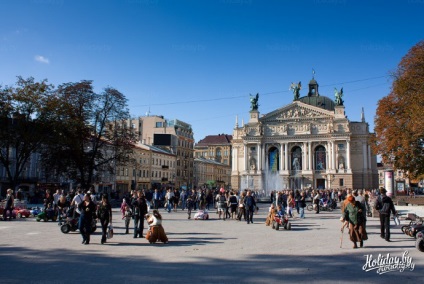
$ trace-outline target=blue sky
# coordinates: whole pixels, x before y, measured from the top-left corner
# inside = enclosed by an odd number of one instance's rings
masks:
[[[315,78],[320,85],[320,94],[334,99],[334,89],[343,87],[346,113],[351,121],[360,121],[361,108],[365,107],[365,117],[373,131],[373,120],[378,100],[389,94],[391,83],[390,73],[413,45],[423,39],[424,23],[424,0],[382,1],[326,0],[272,1],[244,0],[183,1],[147,0],[124,0],[118,1],[96,0],[2,0],[0,4],[0,85],[13,85],[17,76],[34,77],[38,80],[47,79],[54,85],[83,80],[93,80],[97,91],[109,85],[121,91],[127,97],[132,116],[144,116],[149,109],[151,115],[161,115],[171,119],[177,118],[191,124],[197,141],[208,135],[223,133],[232,134],[236,116],[247,121],[250,107],[249,94],[259,93],[259,111],[264,114],[291,103],[294,95],[288,90],[292,81],[301,81],[304,87],[300,96],[307,95],[307,84],[312,77],[312,68],[316,70]]]

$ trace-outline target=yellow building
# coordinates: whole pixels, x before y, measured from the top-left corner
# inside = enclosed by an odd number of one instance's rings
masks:
[[[174,175],[176,167],[176,155],[168,151],[154,146],[137,143],[134,147],[134,151],[129,161],[126,165],[117,167],[116,172],[116,188],[121,193],[125,193],[132,189],[142,189],[159,188],[171,186],[172,187],[174,183]]]
[[[195,158],[194,162],[195,174],[195,187],[206,187],[211,188],[215,187],[219,188],[222,187],[226,188],[230,187],[231,173],[231,166],[213,160],[207,159],[201,157],[199,158]]]
[[[231,144],[232,139],[232,135],[222,134],[216,135],[209,135],[195,144],[194,149],[196,159],[197,158],[202,158],[215,161],[220,163],[225,164],[230,166],[232,162],[231,157],[232,157],[231,150],[232,145]]]

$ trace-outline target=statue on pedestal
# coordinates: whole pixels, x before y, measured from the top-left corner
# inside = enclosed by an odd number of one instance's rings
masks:
[[[251,109],[251,111],[258,110],[258,108],[259,104],[258,106],[259,93],[257,93],[256,96],[254,96],[250,95]]]
[[[345,101],[342,100],[343,94],[343,88],[341,88],[340,92],[339,92],[336,87],[334,91],[335,95],[335,102],[337,106],[343,106],[343,102]]]
[[[294,101],[299,99],[300,95],[301,86],[301,82],[299,81],[300,82],[296,84],[292,82],[290,86],[289,90],[292,90],[294,95],[294,99],[293,99]]]

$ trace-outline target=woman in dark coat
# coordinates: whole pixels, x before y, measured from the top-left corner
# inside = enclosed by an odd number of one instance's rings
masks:
[[[96,206],[90,197],[90,194],[85,194],[84,197],[83,202],[81,202],[78,206],[79,209],[81,213],[79,220],[79,229],[83,239],[82,243],[85,244],[89,244],[90,240],[91,229],[91,225],[96,212]]]
[[[97,217],[99,218],[102,230],[102,233],[101,244],[105,244],[107,237],[108,226],[112,221],[112,209],[110,203],[109,203],[107,194],[102,194],[102,199],[99,205],[98,206],[97,213]]]
[[[342,222],[343,221],[348,222],[349,229],[350,239],[354,244],[353,249],[358,248],[357,242],[360,242],[360,247],[363,247],[363,241],[368,239],[365,227],[365,218],[364,213],[365,211],[361,203],[355,200],[354,196],[348,196],[348,202],[345,208]]]

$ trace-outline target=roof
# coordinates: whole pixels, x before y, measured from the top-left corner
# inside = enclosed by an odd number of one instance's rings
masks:
[[[137,147],[142,149],[151,151],[159,153],[164,154],[175,156],[176,155],[171,152],[161,148],[150,145],[139,143],[137,143],[136,146]]]
[[[217,135],[209,135],[204,138],[197,143],[196,142],[196,146],[205,146],[214,144],[215,145],[231,144],[232,139],[232,135],[224,134],[219,134]]]
[[[324,109],[332,111],[334,111],[335,107],[335,104],[333,100],[325,96],[305,96],[298,99],[298,100],[304,103]]]
[[[231,166],[227,164],[221,163],[214,160],[208,159],[206,159],[202,157],[198,157],[194,159],[195,162],[200,163],[204,163],[216,165],[227,167],[229,167],[230,169]]]

